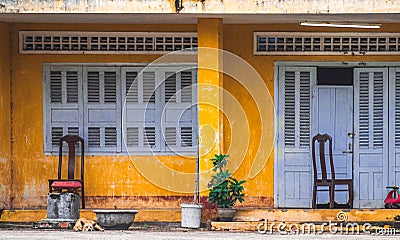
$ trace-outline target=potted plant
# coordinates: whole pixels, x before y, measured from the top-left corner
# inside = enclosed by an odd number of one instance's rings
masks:
[[[217,213],[220,221],[232,221],[232,220],[236,213],[236,209],[232,208],[236,203],[237,201],[242,202],[244,201],[244,189],[243,185],[247,180],[242,180],[240,181],[233,177],[231,173],[226,168],[228,155],[220,154],[215,154],[214,158],[210,159],[213,165],[213,170],[215,174],[212,177],[208,185],[209,191],[208,202],[210,202],[213,206],[217,206]]]

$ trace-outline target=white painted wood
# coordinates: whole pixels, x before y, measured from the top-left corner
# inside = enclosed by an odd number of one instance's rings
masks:
[[[275,200],[277,201],[277,207],[292,207],[307,208],[311,207],[311,178],[312,174],[310,148],[310,136],[311,94],[311,87],[316,81],[316,68],[300,67],[286,67],[279,68],[278,111],[277,125],[278,129],[278,139],[277,144],[279,149],[277,154],[275,174],[277,193]]]
[[[313,89],[312,104],[313,108],[312,121],[312,136],[313,136],[319,133],[323,134],[326,133],[332,136],[333,146],[333,155],[336,179],[352,179],[352,157],[353,145],[352,140],[348,135],[348,133],[353,133],[353,86],[314,86]],[[335,201],[339,203],[348,203],[348,192],[335,192]],[[328,191],[324,192],[319,191],[317,194],[318,203],[325,203],[329,202]],[[330,177],[330,165],[328,156],[329,152],[328,144],[326,144],[326,164],[328,177]],[[317,163],[319,178],[321,173],[320,169],[319,154],[317,156]],[[337,189],[341,188],[346,189],[346,186],[337,186]]]
[[[355,107],[354,126],[355,130],[354,155],[354,195],[355,199],[354,204],[354,208],[379,208],[383,207],[383,202],[386,192],[385,186],[388,184],[389,156],[389,152],[388,109],[389,104],[388,99],[389,94],[388,87],[388,68],[359,68],[354,70],[355,77],[354,81],[355,93]]]
[[[400,68],[394,67],[389,69],[389,131],[389,173],[388,182],[387,186],[400,185]]]

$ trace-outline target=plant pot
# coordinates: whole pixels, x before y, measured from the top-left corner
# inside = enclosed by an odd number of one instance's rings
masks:
[[[92,211],[96,213],[97,220],[100,226],[104,227],[106,229],[118,229],[122,230],[124,229],[128,229],[134,220],[135,216],[138,212],[137,210],[133,210],[111,209],[105,209],[103,210],[94,210]]]
[[[226,222],[231,222],[236,213],[237,209],[231,208],[217,208],[217,213],[219,220],[219,221]]]
[[[202,208],[202,204],[186,203],[182,203],[181,206],[181,227],[192,228],[200,228],[201,216]]]

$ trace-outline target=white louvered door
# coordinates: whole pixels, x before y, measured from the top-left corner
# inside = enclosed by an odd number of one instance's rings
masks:
[[[85,105],[84,115],[85,127],[85,139],[87,143],[87,147],[90,152],[102,151],[117,152],[121,152],[121,104],[120,85],[120,72],[114,67],[103,67],[99,68],[93,67],[83,67],[84,89],[84,97]]]
[[[389,154],[388,109],[389,105],[388,98],[388,68],[359,68],[354,70],[355,104],[355,121],[354,166],[354,208],[379,208],[383,207],[383,200],[387,191],[385,188],[388,183],[389,159]]]
[[[312,164],[310,158],[310,141],[311,97],[311,86],[315,84],[316,78],[316,68],[302,67],[283,67],[279,69],[278,132],[278,143],[275,177],[275,186],[276,190],[275,199],[275,203],[276,207],[290,207],[307,208],[311,207],[311,198],[312,194],[311,190]]]
[[[45,77],[46,75],[44,94],[45,103],[50,106],[45,108],[45,119],[50,119],[46,121],[45,148],[48,151],[58,151],[59,139],[66,134],[76,134],[83,135],[83,129],[78,127],[82,125],[81,119],[82,105],[81,99],[82,95],[82,72],[80,67],[68,67],[44,66]]]
[[[389,181],[387,186],[400,185],[400,68],[390,68],[389,71],[389,108]]]

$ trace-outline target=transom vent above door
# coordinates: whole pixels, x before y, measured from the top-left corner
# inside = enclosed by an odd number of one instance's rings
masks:
[[[197,37],[197,33],[193,32],[86,32],[64,31],[19,31],[19,52],[22,54],[82,54],[86,53],[107,54],[158,54],[167,53],[172,51],[185,50],[193,50],[197,48],[198,44]]]
[[[309,32],[254,32],[254,55],[339,55],[362,55],[367,54],[371,55],[400,54],[400,34],[396,33],[347,33]]]

